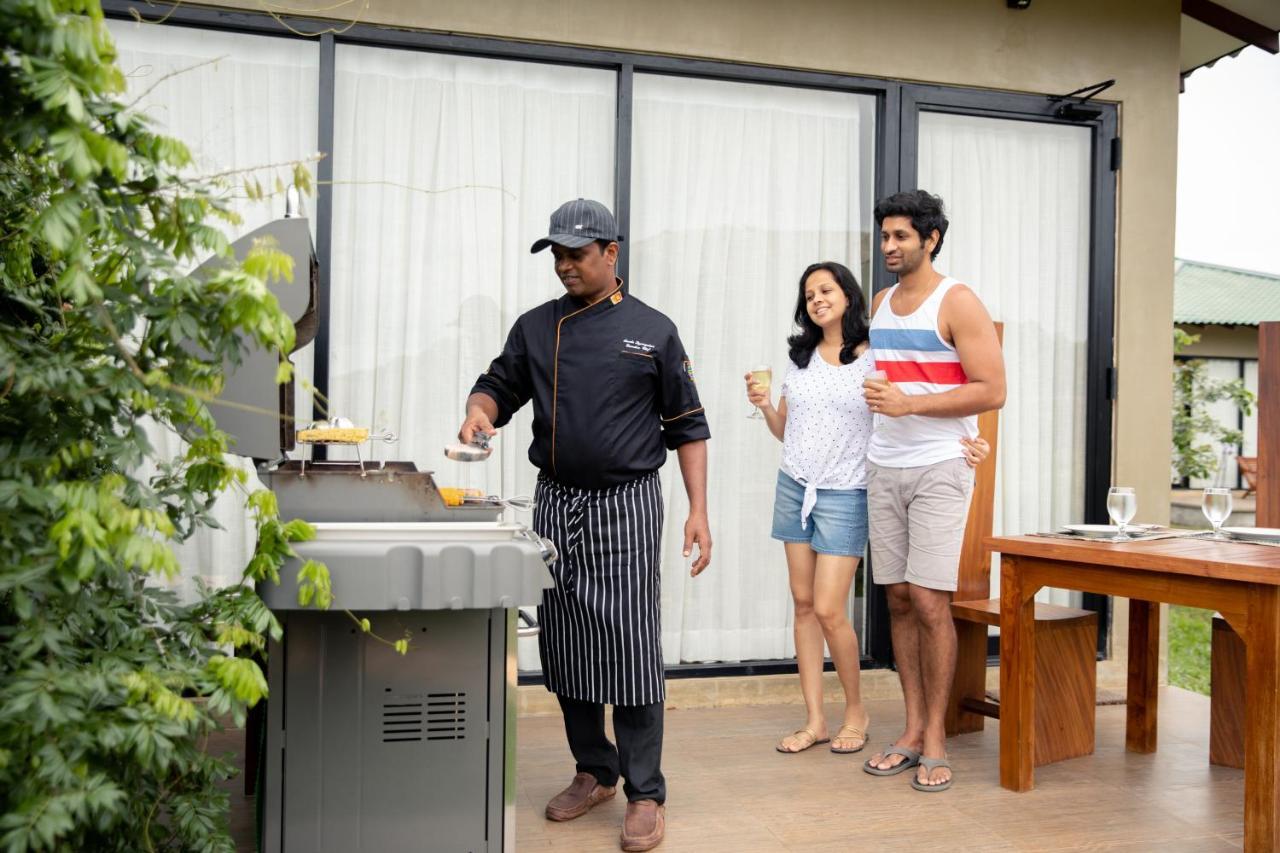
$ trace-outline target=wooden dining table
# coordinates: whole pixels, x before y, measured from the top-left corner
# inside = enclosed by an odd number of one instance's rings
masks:
[[[1001,554],[1000,639],[1000,785],[1016,792],[1033,788],[1036,685],[1034,595],[1045,586],[1130,598],[1126,748],[1135,753],[1155,752],[1157,744],[1158,675],[1161,602],[1219,611],[1246,645],[1245,776],[1244,848],[1248,851],[1280,851],[1280,547],[1203,539],[1175,538],[1126,542],[1090,541],[1031,536],[987,537],[986,548]]]

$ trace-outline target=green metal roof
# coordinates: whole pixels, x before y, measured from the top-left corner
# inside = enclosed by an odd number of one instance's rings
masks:
[[[1280,276],[1178,259],[1175,266],[1174,322],[1186,324],[1255,325],[1265,321],[1280,321]]]

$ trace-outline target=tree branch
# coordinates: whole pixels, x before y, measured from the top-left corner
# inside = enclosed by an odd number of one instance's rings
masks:
[[[131,101],[123,106],[122,111],[127,111],[132,109],[141,101],[164,82],[173,77],[222,60],[228,58],[229,55],[221,55],[198,63],[168,72],[156,80],[146,89],[138,95]],[[172,8],[176,10],[177,4]],[[131,10],[136,15],[136,10]],[[172,10],[167,14],[173,14]]]

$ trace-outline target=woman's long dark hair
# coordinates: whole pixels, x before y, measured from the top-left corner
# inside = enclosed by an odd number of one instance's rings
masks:
[[[855,360],[854,350],[857,346],[867,341],[869,337],[866,303],[856,278],[849,268],[839,263],[827,261],[810,265],[800,277],[798,297],[794,317],[798,331],[788,338],[790,360],[799,368],[806,368],[818,343],[823,339],[823,331],[808,315],[804,285],[811,274],[819,270],[825,270],[832,274],[849,303],[842,318],[843,343],[839,355],[841,364],[849,364]]]

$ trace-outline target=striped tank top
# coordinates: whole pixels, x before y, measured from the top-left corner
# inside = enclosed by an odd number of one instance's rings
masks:
[[[900,317],[891,309],[891,300],[899,285],[894,285],[881,302],[871,322],[870,341],[876,364],[903,393],[910,395],[942,393],[969,382],[955,348],[943,340],[938,330],[939,310],[946,293],[959,282],[947,276],[912,314]],[[868,460],[883,467],[904,468],[924,466],[964,456],[960,438],[977,436],[977,417],[941,418],[911,415],[898,418],[876,415],[874,432],[868,447]]]

